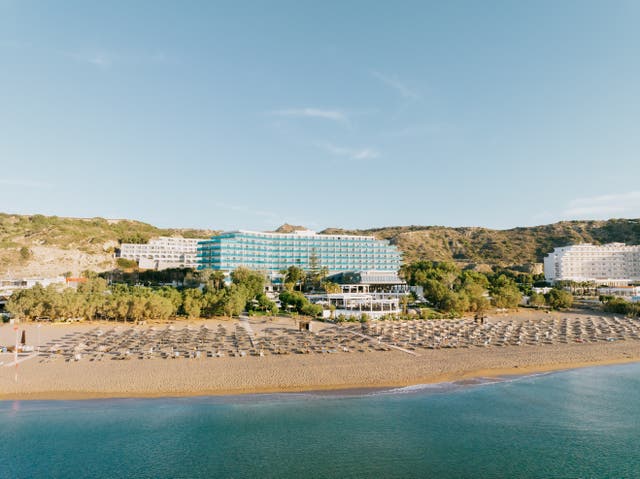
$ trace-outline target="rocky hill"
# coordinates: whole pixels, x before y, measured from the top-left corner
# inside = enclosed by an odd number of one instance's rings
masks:
[[[296,231],[303,231],[307,229],[306,227],[298,225],[291,225],[287,223],[285,223],[278,228],[273,232],[277,233],[281,233],[288,234],[292,233]]]
[[[420,260],[453,261],[483,265],[517,266],[540,262],[544,256],[556,246],[585,242],[596,243],[621,242],[640,245],[640,219],[615,219],[606,221],[566,221],[548,225],[500,230],[475,227],[452,228],[440,226],[402,226],[360,230],[328,229],[321,233],[370,235],[389,240],[403,252],[405,262]],[[183,229],[161,229],[142,222],[130,220],[109,220],[101,218],[67,218],[38,215],[27,216],[0,213],[0,277],[31,277],[54,276],[69,272],[75,275],[86,269],[104,271],[115,267],[114,252],[121,242],[145,242],[155,236],[209,237],[217,232],[213,230]],[[299,226],[284,225],[276,231],[289,232],[303,228]]]
[[[382,239],[387,239],[398,246],[403,253],[405,262],[420,260],[456,261],[470,263],[509,266],[529,264],[539,262],[555,247],[578,243],[590,243],[599,244],[613,242],[622,242],[630,244],[640,244],[640,219],[613,219],[605,221],[565,221],[547,225],[498,230],[476,227],[468,227],[454,228],[438,226],[413,226],[391,227],[361,230],[326,229],[321,233],[334,234],[339,233],[373,235]]]
[[[68,218],[52,216],[0,214],[0,278],[45,277],[60,275],[69,272],[76,275],[86,269],[97,271],[104,271],[115,267],[114,252],[121,242],[134,242],[143,243],[155,236],[209,237],[216,231],[191,229],[161,229],[145,223],[131,220],[109,220],[101,218]]]

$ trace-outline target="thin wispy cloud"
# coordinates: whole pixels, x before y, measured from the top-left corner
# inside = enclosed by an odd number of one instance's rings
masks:
[[[21,187],[30,188],[47,188],[53,186],[49,183],[35,180],[21,179],[4,179],[0,178],[0,185],[7,186]]]
[[[415,90],[411,88],[404,83],[398,78],[394,76],[386,75],[374,70],[371,74],[382,83],[395,91],[406,100],[419,100],[421,97],[419,93]]]
[[[630,191],[632,192],[618,193],[580,198],[575,199],[569,202],[563,213],[563,217],[570,218],[586,218],[624,216],[640,217],[640,191]]]
[[[28,50],[30,55],[50,55],[58,57],[63,57],[79,63],[88,65],[105,70],[120,64],[131,64],[135,65],[154,64],[172,64],[176,63],[176,57],[161,49],[148,51],[130,52],[115,51],[109,48],[102,48],[98,47],[94,48],[80,47],[70,50],[62,50],[43,45],[29,43],[25,42],[0,40],[0,48],[7,48]]]
[[[39,44],[33,44],[25,42],[15,41],[0,41],[0,47],[4,47],[8,48],[26,50],[29,55],[48,55],[58,57],[62,57],[73,60],[77,62],[87,64],[104,69],[111,67],[114,62],[116,57],[114,54],[104,50],[98,50],[84,49],[80,48],[76,50],[62,50]]]
[[[335,109],[327,109],[313,108],[307,107],[309,108],[299,108],[276,110],[271,112],[272,115],[278,116],[298,118],[313,118],[329,120],[344,123],[348,121],[348,115],[343,110]]]
[[[79,62],[88,64],[98,68],[105,69],[110,68],[113,64],[115,60],[114,55],[106,52],[101,51],[99,52],[66,52],[65,55]]]
[[[369,160],[377,158],[380,156],[379,152],[373,148],[369,147],[357,148],[353,148],[340,146],[329,143],[322,143],[317,145],[334,156],[345,157],[354,160]]]

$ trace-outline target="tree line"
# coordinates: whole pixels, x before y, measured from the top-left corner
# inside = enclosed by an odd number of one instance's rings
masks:
[[[8,300],[6,306],[7,311],[17,317],[28,321],[40,318],[61,319],[99,319],[123,321],[163,320],[180,315],[192,318],[222,316],[238,316],[243,310],[275,313],[277,309],[276,304],[264,295],[265,276],[258,272],[240,268],[231,274],[231,284],[226,284],[219,272],[206,271],[200,272],[199,280],[205,285],[201,288],[189,287],[180,289],[170,286],[155,288],[137,285],[119,284],[108,285],[106,280],[95,275],[87,279],[76,288],[62,288],[58,285],[51,285],[44,287],[38,284],[31,288],[15,292]]]
[[[163,320],[178,316],[193,318],[222,316],[233,317],[244,311],[276,314],[279,307],[263,293],[267,278],[263,273],[245,268],[239,268],[232,272],[228,283],[223,272],[210,270],[198,271],[179,269],[168,272],[151,272],[113,277],[113,273],[106,273],[110,280],[124,280],[129,282],[110,284],[105,278],[86,271],[87,279],[76,288],[62,288],[56,285],[45,287],[37,285],[30,289],[15,292],[8,300],[6,308],[12,315],[29,321],[39,318],[64,319],[101,319],[122,321]],[[544,296],[530,291],[536,280],[532,275],[517,275],[508,271],[486,273],[460,268],[454,263],[421,261],[402,266],[401,274],[409,285],[422,286],[425,298],[434,309],[453,316],[471,312],[482,315],[491,306],[498,308],[514,308],[521,304],[523,294],[529,294],[529,304],[533,306],[548,306],[556,309],[571,307],[573,300],[572,294],[557,287]],[[310,316],[322,315],[322,306],[310,303],[304,295],[304,291],[340,292],[340,286],[327,281],[327,269],[314,268],[307,272],[294,265],[283,271],[284,290],[279,297],[282,310]],[[170,280],[179,287],[166,285],[153,287],[133,283],[133,279],[154,282]],[[624,308],[616,302],[612,302],[610,308]]]
[[[628,316],[636,317],[640,316],[640,303],[636,303],[630,302],[622,298],[606,295],[602,295],[599,300],[603,303],[605,311],[617,314]]]
[[[514,308],[520,305],[525,294],[529,296],[535,306],[549,306],[555,308],[564,308],[572,306],[573,297],[569,292],[553,288],[548,295],[540,295],[532,292],[533,286],[541,279],[529,274],[517,274],[511,271],[501,270],[489,273],[485,273],[473,270],[462,269],[454,263],[446,262],[420,261],[402,266],[401,274],[410,286],[422,286],[425,299],[437,310],[454,315],[472,312],[482,314],[491,306],[498,308]]]

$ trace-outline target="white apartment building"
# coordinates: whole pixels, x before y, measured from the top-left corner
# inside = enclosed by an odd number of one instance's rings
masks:
[[[161,270],[171,268],[196,268],[198,264],[196,257],[198,242],[204,240],[178,237],[157,237],[149,240],[148,244],[141,244],[123,243],[120,247],[119,257],[137,261],[140,268]]]
[[[65,284],[66,280],[64,276],[56,276],[58,277],[42,278],[22,278],[18,279],[12,278],[6,278],[0,279],[0,296],[9,296],[14,292],[19,290],[31,288],[37,284],[46,287],[52,284]]]
[[[552,282],[564,280],[579,282],[590,282],[612,286],[621,286],[640,281],[640,245],[626,245],[622,243],[612,243],[602,245],[582,244],[556,248],[544,260],[544,271],[546,280]]]

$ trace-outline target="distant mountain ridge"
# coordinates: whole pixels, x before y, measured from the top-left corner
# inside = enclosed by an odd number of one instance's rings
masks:
[[[540,262],[554,247],[586,242],[598,244],[616,242],[640,245],[640,219],[613,219],[604,221],[565,221],[547,225],[497,230],[479,227],[400,226],[366,229],[348,229],[329,228],[319,232],[326,234],[348,234],[371,235],[381,239],[388,239],[402,251],[405,263],[420,260],[449,261],[488,265],[517,266]],[[162,228],[134,220],[112,220],[100,218],[66,218],[53,216],[0,214],[0,277],[34,277],[58,275],[67,272],[77,274],[86,269],[100,271],[115,268],[113,252],[121,242],[147,242],[151,237],[177,235],[194,238],[205,238],[220,232],[218,230]],[[286,224],[275,231],[290,232],[305,228]]]
[[[564,221],[546,225],[498,230],[478,227],[410,226],[386,227],[382,228],[350,230],[330,228],[320,232],[326,234],[351,234],[372,235],[382,239],[388,239],[402,251],[405,263],[420,260],[454,261],[506,266],[521,265],[541,262],[544,256],[556,247],[579,243],[590,243],[599,244],[615,242],[621,242],[629,244],[640,244],[640,219],[612,219],[607,220]]]

